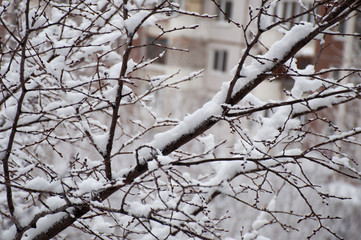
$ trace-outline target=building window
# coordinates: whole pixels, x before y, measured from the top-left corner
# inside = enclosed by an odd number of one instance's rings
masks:
[[[192,12],[202,13],[203,11],[202,0],[186,0],[185,3],[185,10]]]
[[[289,19],[289,22],[285,23],[288,27],[289,27],[294,24],[302,22],[302,21],[314,23],[314,15],[313,11],[308,12],[309,9],[312,9],[312,3],[304,3],[302,6],[298,1],[292,0],[288,0],[286,1],[278,2],[275,7],[274,6],[273,13],[274,21],[276,22],[281,20]],[[300,14],[302,14],[300,16],[296,17],[296,16]]]
[[[214,51],[213,60],[213,70],[223,72],[225,72],[227,67],[227,62],[228,52],[225,50],[216,50]]]
[[[281,86],[282,90],[292,91],[290,90],[293,88],[294,84],[294,80],[292,78],[288,77],[281,79]]]
[[[159,57],[155,62],[161,64],[165,64],[166,62],[166,52],[164,52],[166,47],[168,42],[167,39],[157,39],[153,37],[147,37],[146,55],[147,59],[153,59]],[[164,53],[163,56],[160,57],[160,55],[163,51]]]
[[[355,32],[359,34],[361,34],[361,12],[358,12],[356,17],[356,21]],[[358,47],[361,51],[361,42],[360,40],[356,40],[356,41],[358,45]]]
[[[233,4],[231,0],[221,0],[219,1],[218,2],[219,6],[222,10],[222,11],[219,9],[217,10],[218,20],[222,21],[226,21],[230,18],[232,18],[232,14]]]
[[[341,34],[345,34],[346,32],[346,25],[345,20],[341,20],[341,22],[340,20],[337,26],[337,31],[341,33]]]
[[[361,12],[358,12],[356,18],[356,23],[355,32],[357,33],[361,33]]]
[[[304,69],[309,65],[313,64],[313,57],[309,56],[299,56],[301,57],[297,57],[297,68],[300,69]]]
[[[179,9],[183,9],[190,12],[202,13],[203,11],[203,1],[201,0],[171,0],[172,4],[173,3],[179,4],[178,5]]]

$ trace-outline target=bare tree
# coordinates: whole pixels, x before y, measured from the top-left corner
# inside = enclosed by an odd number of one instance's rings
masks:
[[[0,16],[2,38],[1,42],[0,155],[2,167],[0,186],[1,239],[112,239],[223,239],[227,237],[254,239],[276,229],[286,232],[299,231],[310,238],[326,233],[341,239],[343,234],[329,226],[339,217],[327,214],[328,203],[334,200],[344,200],[352,196],[335,195],[327,187],[326,177],[335,176],[359,186],[358,153],[360,149],[360,128],[357,121],[341,126],[336,120],[339,109],[344,105],[357,103],[360,94],[360,69],[353,65],[318,69],[311,66],[302,69],[296,64],[298,52],[313,40],[319,44],[320,56],[330,42],[322,39],[337,37],[360,38],[360,34],[346,34],[335,31],[335,27],[352,19],[360,12],[361,0],[336,0],[315,1],[307,5],[300,1],[293,2],[299,11],[283,17],[274,10],[282,1],[256,1],[249,7],[248,23],[237,23],[229,13],[229,7],[220,1],[209,1],[228,24],[238,27],[238,34],[243,34],[246,46],[233,72],[233,77],[202,107],[182,120],[160,117],[152,111],[148,103],[153,95],[166,89],[181,87],[181,83],[202,77],[202,70],[177,79],[178,73],[167,76],[148,76],[148,67],[161,59],[166,52],[188,50],[162,44],[161,38],[179,31],[197,30],[198,26],[184,26],[167,30],[161,23],[172,17],[182,15],[212,21],[216,16],[211,13],[202,14],[182,9],[178,2],[167,0],[80,0],[60,1],[38,0],[11,1],[2,1]],[[250,94],[261,82],[294,79],[293,89],[285,90],[285,100],[264,102]],[[143,27],[156,26],[161,33],[150,42],[139,41]],[[277,29],[282,29],[282,38],[270,46],[262,43],[262,37]],[[222,125],[222,134],[215,140],[207,131]],[[150,59],[141,54],[149,47],[159,49]],[[318,67],[317,58],[312,62]],[[234,141],[225,142],[231,136]]]

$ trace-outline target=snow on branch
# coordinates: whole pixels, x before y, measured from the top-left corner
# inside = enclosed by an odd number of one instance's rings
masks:
[[[361,7],[361,0],[310,2],[302,1],[251,1],[248,6],[245,1],[190,1],[150,0],[42,1],[2,1],[0,8],[0,63],[0,154],[2,170],[0,174],[0,239],[48,239],[52,238],[147,239],[224,239],[228,236],[247,239],[266,238],[279,228],[287,239],[293,230],[308,229],[301,237],[313,237],[324,232],[340,239],[338,230],[330,229],[328,223],[338,218],[338,213],[324,214],[326,204],[340,204],[357,194],[339,194],[328,182],[334,181],[347,187],[360,184],[359,156],[361,130],[358,126],[360,87],[360,69],[344,56],[344,66],[324,66],[323,52],[334,36],[329,33],[343,21],[355,25],[355,11]],[[280,86],[290,80],[294,86],[280,91],[283,98],[271,99],[267,86]],[[211,68],[222,60],[224,65],[236,64],[230,73]],[[302,48],[314,46],[314,60],[303,56]],[[243,35],[240,39],[228,39],[224,32]],[[263,87],[264,98],[259,100],[255,91]],[[352,43],[357,36],[353,34],[344,34]],[[218,80],[219,92],[212,92]],[[321,34],[325,36],[322,44],[317,37]],[[280,10],[292,6],[290,12]],[[236,52],[239,46],[244,46],[243,51]],[[352,52],[351,47],[345,47],[345,51]],[[341,49],[332,52],[335,56]],[[306,58],[307,64],[300,64]],[[297,21],[302,18],[310,21]]]

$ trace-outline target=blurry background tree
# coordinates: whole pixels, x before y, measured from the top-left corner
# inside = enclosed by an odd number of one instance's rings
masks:
[[[0,239],[272,239],[337,238],[358,239],[360,226],[360,185],[359,159],[360,153],[360,65],[355,54],[359,49],[359,27],[361,0],[288,1],[240,1],[102,0],[98,1],[86,0],[52,1],[48,0],[0,1],[1,44],[0,155],[2,167],[0,182]],[[214,24],[221,24],[222,29],[231,29],[233,36],[222,35],[242,41],[242,51],[229,51],[230,46],[210,52],[206,50],[207,38],[191,42],[172,37],[202,33],[202,23],[212,32]],[[179,55],[183,61],[173,72],[162,73]],[[273,90],[272,86],[280,86],[284,95],[277,100],[268,97]],[[308,54],[311,45],[314,50],[312,57]],[[182,63],[189,69],[182,73]],[[170,24],[177,18],[179,25]]]

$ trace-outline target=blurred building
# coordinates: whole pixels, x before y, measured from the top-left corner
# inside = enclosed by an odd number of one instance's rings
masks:
[[[171,111],[172,107],[167,107],[173,100],[182,102],[182,114],[191,112],[209,99],[212,94],[220,89],[222,82],[229,81],[232,76],[232,70],[237,64],[242,55],[242,51],[246,46],[246,37],[249,42],[253,35],[244,34],[241,25],[246,26],[249,20],[249,10],[259,5],[260,1],[248,0],[223,0],[217,1],[222,11],[211,1],[199,0],[178,0],[181,9],[202,14],[215,16],[212,20],[205,18],[173,13],[171,19],[159,22],[159,27],[149,27],[142,30],[139,41],[143,44],[155,43],[170,48],[185,49],[189,51],[173,50],[153,45],[143,48],[140,55],[148,59],[154,58],[164,51],[164,56],[155,63],[147,67],[144,76],[151,76],[173,74],[179,71],[178,77],[185,76],[192,72],[204,69],[203,77],[183,85],[182,90],[178,92],[168,91],[170,97],[161,108],[167,112]],[[355,52],[356,38],[348,37],[327,36],[324,40],[315,40],[305,46],[296,56],[299,69],[305,68],[309,64],[316,64],[316,70],[324,68],[349,66],[353,65],[352,56]],[[286,29],[290,28],[295,24],[299,24],[303,21],[308,21],[317,24],[317,18],[322,10],[315,8],[307,14],[297,16],[308,9],[312,9],[315,1],[309,0],[298,1],[294,0],[283,0],[269,7],[267,11],[270,15],[268,21],[273,22],[293,18],[281,26]],[[291,89],[294,80],[286,78],[281,79],[277,78],[275,81],[263,83],[252,92],[262,100],[279,99],[285,97],[283,89]],[[346,34],[361,33],[361,14],[356,12],[354,17],[334,27],[334,32],[339,31]],[[265,53],[267,48],[284,35],[281,31],[273,30],[264,34],[260,41],[262,42],[252,54],[257,55]],[[177,31],[157,37],[162,33],[162,29],[166,31],[176,28],[189,27],[196,25],[200,26],[195,30],[185,30]],[[358,41],[359,52],[361,45]],[[191,97],[177,97],[186,95]]]
[[[161,108],[167,112],[174,110],[171,106],[167,107],[174,99],[175,102],[182,102],[181,107],[181,115],[189,113],[198,108],[205,102],[209,100],[213,94],[219,90],[222,83],[230,80],[231,76],[230,72],[239,60],[242,54],[242,50],[245,46],[241,29],[234,23],[229,24],[227,19],[211,1],[195,0],[178,1],[180,7],[188,11],[203,14],[212,15],[213,20],[205,17],[196,17],[173,13],[171,19],[158,23],[166,30],[177,28],[188,27],[198,25],[197,30],[187,30],[175,31],[169,34],[166,34],[157,40],[157,43],[183,50],[166,50],[164,56],[155,63],[149,66],[143,74],[151,76],[173,74],[180,71],[176,78],[180,78],[190,73],[204,69],[203,77],[183,84],[179,92],[170,90],[162,94],[169,94],[170,98]],[[242,23],[247,21],[248,1],[221,1],[219,4],[228,16],[236,22]],[[151,43],[162,31],[158,28],[153,26],[143,29],[140,38],[143,44]],[[141,50],[146,59],[152,58],[158,55],[166,49],[155,46],[148,46]],[[193,97],[183,97],[184,95]]]

